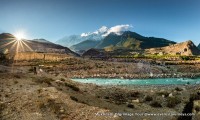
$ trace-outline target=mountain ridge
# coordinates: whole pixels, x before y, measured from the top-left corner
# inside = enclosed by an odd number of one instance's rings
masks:
[[[121,35],[114,34],[116,33],[111,33],[104,38],[95,46],[91,46],[84,50],[87,50],[91,48],[104,49],[111,51],[117,49],[129,49],[138,50],[157,47],[162,47],[167,46],[171,44],[175,44],[176,42],[168,40],[163,38],[149,37],[145,37],[135,32],[128,31],[124,31]],[[81,45],[79,44],[74,45],[74,47],[78,47],[73,49],[83,50],[84,49],[79,49]]]
[[[74,56],[78,56],[78,54],[72,51],[68,48],[63,46],[52,43],[44,39],[37,41],[36,39],[30,40],[22,39],[24,40],[18,41],[17,41],[13,34],[7,33],[3,33],[1,34],[0,35],[0,51],[3,52],[6,50],[6,51],[10,51],[8,52],[14,54],[17,52],[15,51],[22,52],[35,52],[52,53],[57,53],[68,54]]]

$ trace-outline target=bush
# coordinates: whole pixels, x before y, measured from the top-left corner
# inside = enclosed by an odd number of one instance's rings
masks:
[[[176,106],[177,104],[181,103],[181,102],[180,98],[176,97],[168,97],[167,100],[167,107],[172,108]]]
[[[147,101],[152,101],[154,99],[150,96],[148,95],[144,97],[144,100]]]
[[[109,99],[109,96],[105,96],[104,99]]]
[[[137,91],[133,91],[128,94],[132,97],[138,97],[140,93]]]
[[[165,95],[163,96],[167,97],[169,96],[169,92],[165,91],[160,92],[156,93],[159,95]]]
[[[64,82],[66,80],[63,78],[59,79]]]
[[[17,84],[18,82],[19,81],[14,81],[14,84]]]
[[[181,56],[180,58],[185,61],[190,60],[190,57],[188,56]]]
[[[6,104],[2,102],[0,102],[0,112],[4,110],[6,108]]]
[[[14,78],[16,78],[20,79],[21,78],[20,75],[16,75],[18,74],[14,75]]]
[[[128,102],[127,107],[132,108],[134,108],[134,105],[130,103],[129,104]]]
[[[200,110],[200,106],[196,106],[195,109],[198,113]]]
[[[77,103],[78,99],[76,97],[72,96],[70,96],[71,100],[76,101]]]
[[[70,88],[75,91],[80,91],[80,89],[74,85],[67,83],[65,83],[65,87],[66,86]]]
[[[184,89],[177,87],[174,89],[177,91],[182,91]]]
[[[152,101],[150,105],[153,107],[162,107],[162,105],[157,101],[153,101],[153,103]]]
[[[198,93],[194,93],[190,95],[190,101],[196,100],[200,100],[200,95]]]

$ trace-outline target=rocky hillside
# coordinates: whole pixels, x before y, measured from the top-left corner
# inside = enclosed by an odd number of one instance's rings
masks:
[[[83,50],[87,50],[94,47],[98,44],[99,44],[100,41],[91,40],[88,40],[84,41],[70,47],[71,50],[78,51]]]
[[[175,44],[175,42],[167,40],[162,38],[146,37],[140,35],[134,32],[129,31],[127,31],[122,34],[122,35],[111,34],[104,38],[101,42],[101,43],[96,46],[96,48],[102,48],[100,49],[111,46],[115,48],[112,49],[117,49],[122,48],[138,50],[139,49],[145,49],[149,48],[162,47],[167,46],[171,44]]]
[[[26,40],[24,39],[20,41],[16,40],[16,38],[11,34],[7,33],[4,33],[0,34],[0,51],[3,52],[16,53],[16,51],[21,52],[35,52],[52,53],[58,53],[67,54],[75,56],[77,56],[77,54],[72,51],[68,48],[63,46],[52,43],[46,40],[42,39],[42,41],[37,39],[31,40]]]
[[[100,57],[105,55],[105,53],[103,51],[95,49],[91,48],[93,49],[90,49],[85,52],[84,52],[82,56],[85,57]]]
[[[158,54],[162,55],[166,54],[177,55],[198,55],[200,54],[200,50],[195,46],[193,42],[189,40],[189,41],[184,42],[168,46],[164,47],[156,48],[146,49],[146,53],[151,54]]]

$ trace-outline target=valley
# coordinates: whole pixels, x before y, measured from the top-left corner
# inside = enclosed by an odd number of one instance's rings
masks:
[[[5,120],[14,120],[18,119],[25,120],[29,119],[48,120],[86,120],[90,119],[101,120],[130,120],[128,119],[149,120],[155,119],[158,117],[163,120],[168,120],[199,119],[199,114],[200,100],[198,79],[195,83],[191,82],[185,82],[188,78],[194,80],[200,78],[200,62],[199,51],[192,41],[188,41],[180,43],[171,42],[163,39],[144,37],[132,33],[134,37],[137,36],[137,39],[142,39],[143,41],[125,36],[123,40],[119,36],[119,41],[110,46],[105,42],[107,38],[100,42],[91,43],[92,46],[98,45],[100,47],[91,48],[87,48],[89,43],[94,41],[87,40],[79,44],[84,49],[81,54],[74,52],[67,47],[55,44],[43,39],[25,40],[18,41],[10,34],[0,34],[0,41],[1,46],[0,65],[1,95],[0,104],[0,119]],[[167,78],[171,79],[175,78],[183,80],[185,84],[134,84],[110,84],[100,85],[93,83],[82,83],[71,79],[86,79],[111,80],[115,82],[116,78],[125,81],[140,79],[141,81],[158,79]],[[145,46],[153,39],[155,43]],[[165,42],[161,45],[156,43],[159,42]],[[103,45],[103,49],[98,49]],[[77,48],[77,45],[72,46]],[[184,110],[190,110],[189,112]]]

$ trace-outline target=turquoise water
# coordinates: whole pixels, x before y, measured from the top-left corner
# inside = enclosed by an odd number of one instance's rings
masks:
[[[99,85],[164,85],[185,84],[200,84],[200,78],[193,79],[187,78],[164,78],[148,79],[120,79],[104,78],[86,78],[82,79],[72,79],[72,80],[83,83],[91,83]]]

